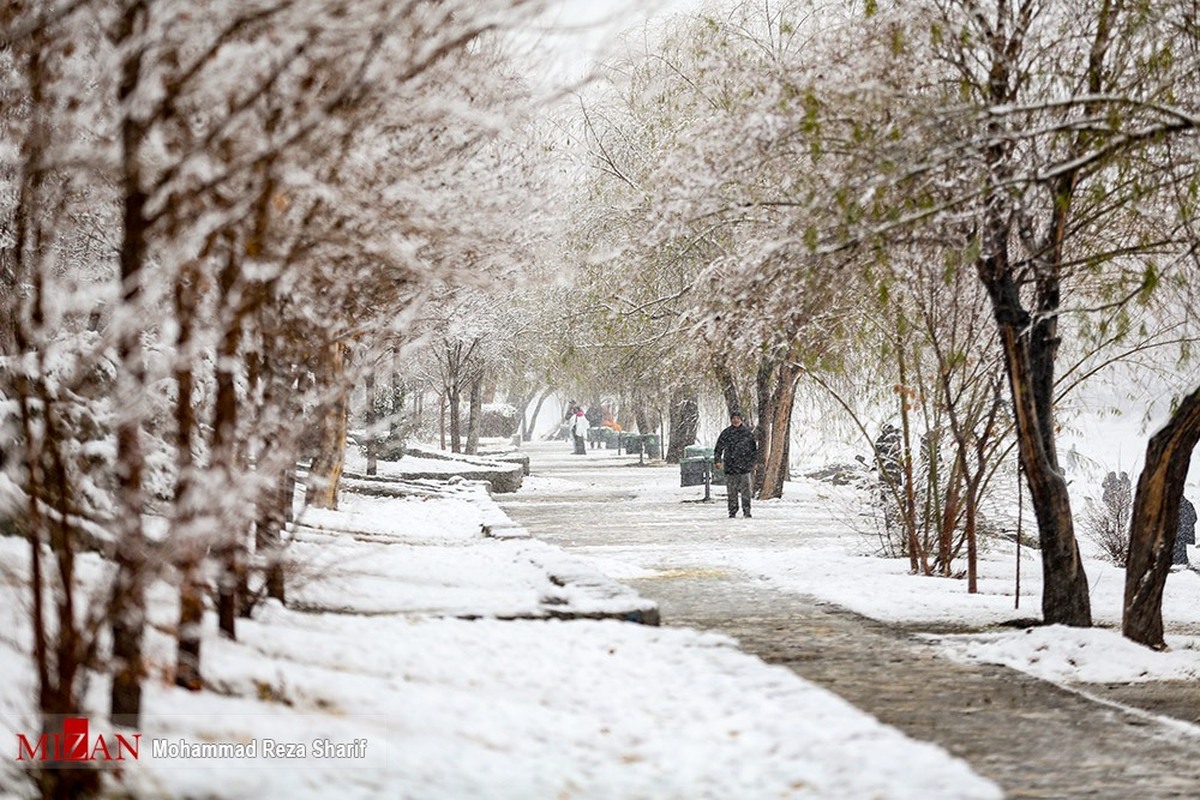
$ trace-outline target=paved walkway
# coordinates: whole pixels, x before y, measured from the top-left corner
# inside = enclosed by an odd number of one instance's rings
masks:
[[[739,639],[744,650],[789,668],[916,739],[934,742],[968,761],[977,772],[997,782],[1010,798],[1110,798],[1117,800],[1200,797],[1200,728],[1127,707],[1128,702],[1195,723],[1200,715],[1200,689],[1194,686],[1100,687],[1084,696],[997,666],[966,666],[941,658],[911,630],[882,624],[804,596],[779,591],[719,563],[721,548],[753,546],[751,537],[738,537],[731,525],[754,525],[774,550],[789,536],[787,520],[772,520],[768,506],[757,510],[755,520],[726,520],[721,494],[713,505],[678,504],[674,511],[656,506],[651,513],[637,489],[651,470],[669,470],[677,477],[678,466],[639,466],[600,450],[583,457],[567,455],[567,445],[552,443],[530,445],[533,474],[571,480],[571,485],[496,499],[515,520],[546,541],[598,555],[620,557],[663,570],[662,576],[627,581],[635,590],[659,602],[663,623],[722,631]]]

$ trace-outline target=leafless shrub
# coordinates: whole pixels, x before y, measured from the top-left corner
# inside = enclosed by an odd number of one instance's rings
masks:
[[[1100,501],[1089,500],[1082,521],[1084,533],[1100,547],[1105,557],[1116,566],[1124,568],[1127,562],[1130,538],[1130,524],[1133,499],[1130,480],[1126,473],[1109,472],[1103,483],[1103,493]]]

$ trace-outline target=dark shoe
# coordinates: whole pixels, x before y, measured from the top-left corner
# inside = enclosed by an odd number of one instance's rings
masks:
[[[731,519],[736,517],[736,512],[728,514],[730,519],[731,517]]]
[[[743,516],[746,518],[751,518],[751,514],[749,510],[747,510],[743,512]]]

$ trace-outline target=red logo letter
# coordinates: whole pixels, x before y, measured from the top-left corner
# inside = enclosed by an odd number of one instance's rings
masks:
[[[63,752],[62,761],[86,761],[91,760],[88,750],[88,742],[89,722],[87,718],[66,718],[63,722],[63,735],[62,746]]]
[[[24,734],[17,734],[18,742],[18,752],[17,761],[35,760],[40,761],[47,761],[47,735],[43,734],[38,738],[36,747],[32,746]]]

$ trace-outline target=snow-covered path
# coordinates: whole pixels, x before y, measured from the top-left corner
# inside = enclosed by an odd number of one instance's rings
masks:
[[[759,503],[753,520],[726,519],[722,491],[708,504],[686,502],[701,497],[702,489],[678,489],[678,466],[640,467],[600,450],[583,457],[567,456],[562,444],[529,445],[535,479],[519,495],[501,501],[510,515],[543,539],[599,558],[640,593],[659,602],[663,622],[735,635],[746,651],[790,669],[915,738],[933,742],[966,759],[977,772],[999,783],[1010,797],[1179,798],[1200,792],[1200,741],[1194,728],[1094,702],[1088,697],[1002,666],[960,663],[941,656],[931,640],[917,635],[922,625],[876,622],[803,593],[803,571],[820,568],[822,549],[847,548],[844,508],[835,490],[796,485],[784,500]],[[845,586],[875,579],[865,558],[861,573],[842,576]],[[781,573],[793,576],[791,581],[772,580]],[[825,587],[827,575],[813,581]],[[1022,615],[1009,607],[1009,618]]]
[[[568,581],[555,582],[567,560],[593,562],[541,541],[490,538],[492,503],[449,490],[436,496],[343,495],[337,512],[302,514],[292,544],[288,606],[266,601],[239,624],[236,642],[219,637],[212,613],[203,623],[204,692],[181,690],[171,681],[177,590],[165,579],[152,585],[147,646],[155,671],[144,687],[140,759],[106,773],[113,795],[146,798],[214,797],[252,800],[327,798],[442,800],[767,800],[998,800],[1001,790],[940,747],[908,738],[813,683],[740,651],[728,636],[681,627],[657,627],[610,619],[548,619],[540,615],[547,605],[589,611]],[[10,742],[36,729],[30,637],[22,626],[29,549],[22,540],[0,537],[0,607],[9,636],[0,638],[0,731]],[[37,796],[29,772],[11,756],[0,764],[0,798]],[[93,732],[113,730],[104,714],[107,686],[101,674],[89,684],[83,707]],[[88,586],[102,588],[104,564],[92,556],[80,561]],[[573,525],[571,501],[557,504],[563,527]],[[633,474],[627,457],[612,469]],[[554,482],[533,480],[531,495]]]

